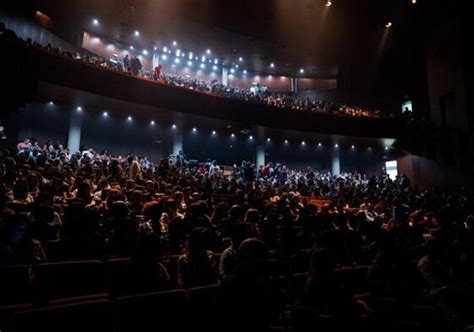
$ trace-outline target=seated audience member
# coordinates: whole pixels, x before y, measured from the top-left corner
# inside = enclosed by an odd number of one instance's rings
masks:
[[[191,232],[189,236],[184,254],[179,257],[178,264],[178,283],[180,287],[187,289],[199,286],[213,284],[217,282],[216,264],[214,254],[210,251],[206,250],[210,247],[211,237],[209,230],[203,227],[196,227]]]
[[[129,266],[129,290],[135,292],[148,292],[152,291],[165,290],[170,287],[170,278],[168,273],[161,261],[162,257],[162,246],[161,241],[158,235],[154,233],[145,233],[138,238],[137,243],[132,255]]]
[[[221,292],[219,316],[222,322],[226,324],[226,328],[232,331],[255,330],[262,330],[270,325],[273,313],[274,295],[272,296],[271,284],[265,271],[266,267],[265,261],[267,257],[268,248],[263,241],[256,239],[246,239],[240,245],[236,257],[234,271],[225,275],[220,285]]]
[[[325,249],[314,249],[311,254],[309,274],[307,283],[305,305],[314,309],[317,314],[322,315],[331,315],[348,327],[358,321],[362,315],[368,313],[368,307],[365,303],[356,301],[348,287],[342,281],[338,281],[334,273],[335,266],[333,257],[330,254],[329,250]]]

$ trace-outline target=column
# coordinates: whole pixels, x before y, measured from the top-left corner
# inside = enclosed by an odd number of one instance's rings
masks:
[[[291,91],[293,94],[297,93],[297,78],[292,77],[290,78],[291,86]]]
[[[70,122],[69,131],[67,145],[68,149],[71,154],[76,152],[79,151],[81,142],[81,135],[82,119],[78,117],[72,116],[71,115]]]
[[[263,142],[259,141],[256,146],[256,168],[258,169],[260,166],[265,165],[265,145]]]
[[[340,155],[339,148],[333,147],[331,152],[332,166],[332,170],[331,168],[332,175],[339,175],[340,173]]]
[[[222,84],[225,86],[229,85],[228,84],[228,68],[224,67],[222,69]]]
[[[178,133],[174,133],[173,136],[173,154],[176,155],[181,151],[183,150],[183,135]]]

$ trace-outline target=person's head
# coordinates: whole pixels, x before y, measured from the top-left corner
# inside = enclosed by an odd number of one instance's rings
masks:
[[[259,222],[259,214],[257,209],[248,209],[245,214],[244,221],[244,222],[254,224],[258,224]]]
[[[124,201],[115,201],[114,203],[113,201],[111,208],[110,207],[111,216],[116,219],[123,219],[127,217],[129,213],[129,209],[126,202]]]
[[[132,259],[134,262],[138,261],[154,263],[161,258],[163,253],[162,248],[162,244],[159,236],[155,234],[151,233],[144,233],[138,238],[135,249],[133,252]]]
[[[26,180],[19,178],[15,183],[13,189],[14,199],[19,200],[23,200],[27,198],[28,196],[28,184]]]
[[[77,189],[77,193],[76,197],[80,199],[82,199],[86,201],[89,201],[91,197],[91,185],[89,181],[84,181],[80,182]]]
[[[265,263],[267,256],[268,252],[268,248],[265,242],[261,240],[253,238],[248,238],[242,242],[238,248],[235,271],[236,275],[257,276],[265,271]]]
[[[145,218],[145,219],[158,222],[159,223],[163,210],[162,204],[160,202],[156,201],[152,201],[145,204],[142,212]]]
[[[209,229],[204,227],[195,227],[191,232],[188,238],[186,247],[187,253],[191,256],[196,256],[205,255],[206,251],[209,247],[209,243],[210,239]]]
[[[335,265],[333,260],[328,249],[322,248],[315,248],[312,252],[310,257],[310,261],[309,274],[308,279],[321,281],[325,280],[329,280],[334,270]]]

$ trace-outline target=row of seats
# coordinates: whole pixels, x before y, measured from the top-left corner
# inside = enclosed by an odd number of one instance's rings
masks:
[[[217,308],[218,285],[210,285],[187,290],[175,290],[125,296],[111,301],[107,298],[107,294],[98,294],[91,296],[58,300],[45,307],[33,308],[27,305],[18,306],[0,307],[0,330],[6,332],[47,331],[51,332],[60,331],[99,331],[104,332],[111,331],[148,331],[153,328],[159,330],[179,330],[189,327],[205,327],[212,328],[218,325],[215,315]]]
[[[112,299],[127,293],[128,286],[127,282],[129,258],[116,258],[103,261],[96,260],[74,261],[43,263],[32,267],[27,265],[7,266],[0,266],[0,305],[11,304],[37,303],[43,304],[55,299],[101,293],[107,293]],[[366,279],[368,267],[363,265],[357,267],[336,269],[336,274],[351,286],[354,292],[360,293],[367,290]],[[285,281],[289,281],[292,275],[299,271],[294,268],[294,259],[290,258],[272,259],[268,260],[268,272],[274,276],[282,277]],[[167,266],[172,278],[172,287],[177,288],[177,274],[178,256],[171,256],[168,262]]]

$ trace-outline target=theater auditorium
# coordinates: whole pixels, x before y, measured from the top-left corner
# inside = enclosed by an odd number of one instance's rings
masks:
[[[472,53],[468,4],[460,0],[127,0],[27,1],[3,0],[0,5],[0,56],[2,80],[0,88],[0,332],[59,331],[127,332],[132,331],[367,331],[466,332],[474,329],[474,102]]]

